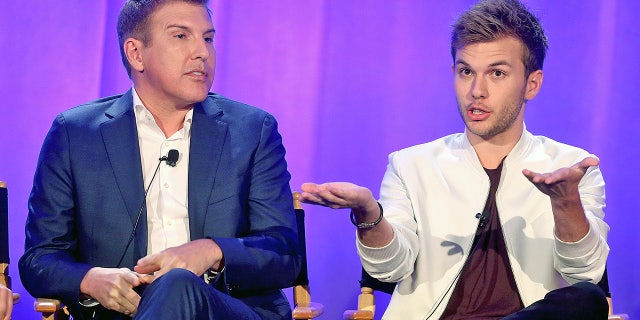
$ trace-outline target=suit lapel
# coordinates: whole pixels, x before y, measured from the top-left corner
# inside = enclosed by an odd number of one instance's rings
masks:
[[[209,199],[212,191],[226,136],[228,127],[227,123],[221,120],[222,110],[215,100],[210,97],[194,107],[193,120],[191,131],[188,183],[188,196],[190,231],[191,239],[195,240],[204,237],[204,223]]]
[[[125,204],[133,227],[135,223],[144,198],[144,186],[138,140],[131,90],[116,101],[105,111],[106,121],[101,124],[101,131],[104,144],[117,185],[113,188],[117,188]],[[140,257],[146,255],[147,237],[146,209],[142,214],[137,228],[135,244],[135,256]]]

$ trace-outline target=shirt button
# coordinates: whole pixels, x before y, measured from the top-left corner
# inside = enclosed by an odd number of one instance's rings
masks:
[[[168,183],[164,183],[164,188],[169,188],[169,184]]]

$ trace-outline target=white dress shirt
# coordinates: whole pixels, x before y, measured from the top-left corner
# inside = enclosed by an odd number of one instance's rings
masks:
[[[144,188],[149,188],[146,198],[148,234],[148,243],[147,254],[153,254],[168,248],[178,246],[190,241],[188,211],[188,171],[190,140],[190,132],[193,110],[187,113],[184,120],[183,127],[167,139],[155,121],[152,115],[142,102],[134,87],[133,89],[133,100],[144,181]],[[160,163],[157,175],[153,178],[154,173],[161,157],[166,156],[171,149],[179,150],[179,157],[175,167],[171,167],[164,162]],[[149,183],[153,180],[150,188]]]

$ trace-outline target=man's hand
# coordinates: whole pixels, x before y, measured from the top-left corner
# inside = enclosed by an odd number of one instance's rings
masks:
[[[301,200],[306,203],[321,205],[335,209],[346,208],[351,208],[357,222],[372,222],[377,220],[382,213],[376,200],[369,189],[351,183],[343,182],[333,182],[324,184],[304,183],[301,187]],[[377,226],[367,229],[358,229],[358,236],[364,245],[371,247],[381,247],[385,246],[391,242],[393,238],[393,230],[390,224],[383,218]]]
[[[549,173],[537,173],[526,169],[522,172],[539,190],[550,197],[554,216],[556,234],[560,240],[568,242],[574,242],[579,240],[587,234],[589,230],[589,225],[583,210],[578,187],[580,181],[590,167],[599,165],[598,159],[592,157],[588,157],[568,168],[561,168]]]
[[[10,320],[11,316],[13,304],[13,296],[11,290],[4,286],[0,284],[0,320]]]
[[[154,274],[155,278],[159,277],[166,273],[172,269],[177,268],[187,269],[197,275],[200,276],[211,268],[218,270],[222,269],[223,265],[223,255],[219,246],[212,239],[198,239],[176,247],[169,248],[157,253],[145,257],[139,260],[133,269],[140,274]]]
[[[369,189],[351,183],[343,182],[333,182],[331,183],[318,184],[312,183],[304,183],[301,187],[302,191],[302,202],[325,206],[335,209],[344,208],[351,208],[355,211],[365,211],[369,209],[378,213],[377,203]]]
[[[81,292],[97,300],[105,308],[117,311],[126,315],[135,315],[140,301],[140,296],[132,289],[142,284],[145,281],[135,273],[128,269],[124,268],[119,269],[94,267],[88,271],[81,283],[80,288]]]
[[[548,195],[553,199],[563,200],[574,200],[579,199],[578,185],[588,168],[599,165],[599,162],[596,158],[588,157],[568,168],[561,168],[549,173],[536,173],[526,169],[522,172],[539,190]]]

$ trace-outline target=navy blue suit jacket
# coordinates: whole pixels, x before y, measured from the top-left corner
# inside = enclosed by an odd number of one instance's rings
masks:
[[[131,91],[121,95],[101,99],[63,112],[55,120],[43,144],[29,201],[29,213],[27,218],[25,252],[19,263],[20,276],[25,287],[33,296],[59,298],[73,310],[78,307],[80,281],[92,266],[115,267],[124,251],[144,198],[143,177]],[[219,289],[243,300],[252,307],[276,310],[289,305],[279,289],[290,285],[298,273],[301,261],[297,243],[297,232],[284,149],[275,119],[269,114],[259,109],[230,100],[215,94],[211,94],[202,102],[194,106],[191,134],[188,185],[188,208],[191,240],[211,237],[221,247],[225,261],[225,270],[217,282]],[[143,212],[134,241],[125,256],[121,267],[132,268],[147,251],[147,214]]]

